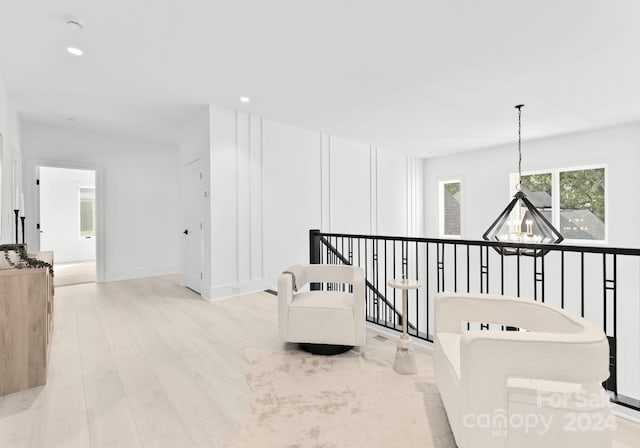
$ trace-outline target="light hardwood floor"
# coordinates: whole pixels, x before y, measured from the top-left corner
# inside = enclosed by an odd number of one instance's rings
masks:
[[[47,385],[0,398],[0,447],[222,447],[249,417],[250,392],[246,380],[248,366],[243,354],[245,348],[279,351],[283,348],[277,337],[276,298],[268,294],[253,294],[211,303],[205,302],[192,292],[178,285],[176,276],[158,277],[102,284],[93,283],[57,288],[54,332]],[[622,420],[616,438],[632,446],[640,446],[640,428]]]
[[[50,372],[46,386],[0,398],[0,447],[134,447],[138,446],[169,447],[223,446],[228,439],[249,416],[249,392],[246,382],[247,365],[242,350],[248,346],[276,351],[282,347],[277,339],[274,297],[267,294],[246,296],[210,304],[178,285],[175,275],[103,284],[87,284],[57,288],[56,293],[55,327],[50,357]]]
[[[96,281],[96,260],[90,260],[88,261],[82,261],[62,263],[55,262],[54,267],[55,274],[54,279],[54,283],[56,287],[66,286],[71,285],[94,282]]]

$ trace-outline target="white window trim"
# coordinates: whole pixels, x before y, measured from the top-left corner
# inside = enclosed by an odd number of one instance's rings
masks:
[[[464,231],[463,225],[464,219],[463,220],[464,206],[464,194],[463,183],[461,177],[456,179],[452,179],[439,181],[438,186],[438,209],[439,231],[440,238],[457,239],[461,239]],[[451,183],[460,183],[460,235],[449,235],[445,233],[445,224],[444,201],[444,185]]]
[[[609,186],[608,166],[605,162],[600,164],[584,165],[542,170],[534,170],[522,172],[523,176],[530,175],[545,174],[550,173],[552,177],[552,224],[558,230],[560,226],[560,196],[558,193],[560,189],[560,173],[564,172],[597,169],[605,169],[605,190],[604,194],[605,208],[605,235],[603,240],[577,239],[565,238],[561,244],[592,245],[604,245],[608,244],[609,236],[609,202],[608,198]],[[510,191],[512,191],[511,198],[515,194],[518,181],[518,172],[510,173],[509,179]]]
[[[85,186],[80,185],[78,188],[78,203],[79,219],[78,223],[79,229],[78,238],[79,240],[94,239],[96,238],[97,230],[97,224],[94,219],[94,236],[82,236],[81,223],[81,214],[80,205],[82,201],[81,195],[81,190],[86,189],[90,189],[94,190],[94,195],[96,194],[96,187],[91,185]],[[95,202],[96,204],[96,197],[94,196],[94,207],[96,207]]]

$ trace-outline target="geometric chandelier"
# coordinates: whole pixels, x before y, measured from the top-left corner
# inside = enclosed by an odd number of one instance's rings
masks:
[[[564,238],[529,200],[521,189],[522,176],[521,171],[522,154],[521,149],[521,108],[525,105],[517,105],[518,113],[518,152],[519,156],[518,171],[519,176],[516,188],[518,190],[509,204],[483,235],[484,240],[517,243],[546,244],[556,244],[561,242]],[[503,255],[513,255],[538,256],[544,255],[547,251],[540,248],[502,247],[493,247]]]

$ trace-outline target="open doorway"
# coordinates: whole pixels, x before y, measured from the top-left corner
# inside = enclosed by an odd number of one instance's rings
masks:
[[[96,282],[96,174],[95,170],[40,166],[38,175],[40,216],[39,231],[41,251],[52,251],[54,255],[54,285],[59,286]]]

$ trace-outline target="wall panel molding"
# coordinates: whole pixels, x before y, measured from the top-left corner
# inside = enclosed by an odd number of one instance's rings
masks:
[[[290,263],[306,263],[308,259],[308,230],[313,227],[329,232],[407,235],[416,232],[416,205],[419,201],[415,158],[370,145],[349,141],[324,133],[302,129],[268,120],[239,111],[226,111],[212,107],[211,112],[212,203],[211,284],[209,297],[214,299],[222,295],[243,293],[257,286],[274,288],[279,274]]]
[[[249,145],[250,151],[249,158],[250,162],[249,175],[249,222],[250,234],[249,257],[250,261],[249,272],[249,279],[254,280],[264,278],[263,255],[263,153],[262,122],[261,117],[249,116]]]
[[[370,164],[369,168],[370,172],[370,219],[371,223],[370,230],[371,234],[378,234],[378,148],[372,146],[369,148],[370,156]]]
[[[321,192],[321,218],[320,229],[327,232],[331,232],[331,147],[330,135],[325,134],[320,134],[320,140],[321,162],[320,168]]]

